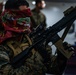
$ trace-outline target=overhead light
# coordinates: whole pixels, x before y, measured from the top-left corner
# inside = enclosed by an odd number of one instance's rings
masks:
[[[32,1],[32,4],[35,5],[37,3],[34,1]]]

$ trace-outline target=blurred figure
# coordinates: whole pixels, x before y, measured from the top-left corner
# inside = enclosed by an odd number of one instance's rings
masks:
[[[45,4],[46,5],[44,0],[35,0],[35,7],[36,8],[32,9],[32,13],[34,21],[35,21],[36,25],[34,24],[33,23],[33,28],[35,28],[39,25],[41,24],[39,23],[44,23],[44,30],[46,28],[47,24],[46,23],[46,19],[45,15],[40,11],[44,8],[45,8]]]

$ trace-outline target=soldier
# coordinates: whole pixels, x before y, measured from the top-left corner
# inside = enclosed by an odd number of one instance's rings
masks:
[[[33,23],[33,28],[35,28],[39,25],[41,24],[39,23],[44,23],[44,30],[46,28],[47,24],[46,23],[46,19],[45,15],[40,11],[44,8],[45,8],[45,1],[43,0],[35,0],[36,3],[35,4],[36,7],[33,9],[32,10],[32,16],[36,24],[35,26]]]
[[[42,58],[38,59],[36,58],[38,57],[42,57],[34,50],[33,50],[29,53],[28,57],[25,61],[25,62],[22,66],[18,68],[15,68],[11,65],[13,64],[10,64],[13,58],[28,47],[30,44],[31,46],[31,40],[27,37],[29,36],[27,36],[29,32],[30,34],[30,19],[31,13],[30,11],[28,2],[25,0],[8,0],[5,5],[5,11],[2,13],[1,18],[2,25],[4,29],[5,30],[0,31],[0,63],[1,61],[0,66],[0,75],[40,75],[38,74],[42,75],[46,72],[45,69],[45,68],[41,61],[42,61]]]

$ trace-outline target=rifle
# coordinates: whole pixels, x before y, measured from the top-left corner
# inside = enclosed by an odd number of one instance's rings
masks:
[[[44,30],[44,23],[43,22],[39,24],[34,30],[34,31],[29,34],[30,39],[31,38],[36,37],[34,36],[40,33]]]
[[[27,58],[30,52],[34,47],[35,49],[35,46],[41,44],[45,41],[47,41],[47,43],[50,42],[52,42],[64,56],[69,59],[73,53],[74,52],[70,52],[67,50],[65,50],[62,44],[65,37],[64,33],[62,37],[59,37],[57,33],[61,31],[62,29],[67,28],[65,29],[66,33],[68,31],[66,30],[69,25],[69,29],[70,27],[75,20],[76,18],[76,7],[72,7],[70,8],[68,9],[72,11],[67,12],[66,10],[67,13],[66,13],[64,17],[51,27],[49,27],[45,30],[37,35],[36,36],[34,40],[35,40],[33,44],[29,47],[27,48],[22,52],[13,58],[10,64],[15,68],[20,67],[22,65],[23,65],[24,62]]]

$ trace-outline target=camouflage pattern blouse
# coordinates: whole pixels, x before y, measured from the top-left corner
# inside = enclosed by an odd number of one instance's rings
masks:
[[[20,53],[24,50],[30,45],[32,44],[29,40],[27,36],[26,35],[22,37],[20,41],[18,41],[18,37],[20,36],[15,37],[17,38],[8,39],[8,40],[3,42],[0,46],[0,75],[45,75],[45,73],[49,71],[50,73],[57,74],[59,73],[59,68],[57,62],[57,60],[55,56],[51,56],[51,51],[49,51],[52,49],[49,50],[50,49],[46,49],[48,50],[48,54],[50,53],[50,59],[51,57],[50,61],[49,59],[50,63],[48,62],[46,63],[49,63],[48,67],[48,71],[47,69],[44,63],[43,64],[43,59],[39,52],[37,50],[33,49],[31,50],[27,58],[24,63],[24,65],[21,65],[23,66],[17,68],[13,68],[12,64],[11,66],[10,64],[10,60],[13,60],[11,59]],[[46,58],[46,55],[45,56]]]
[[[36,12],[36,9],[33,9],[32,12],[32,16],[36,24],[37,25],[33,25],[33,28],[36,28],[39,24],[43,22],[44,24],[45,29],[47,25],[46,23],[46,19],[45,15],[41,12]]]
[[[2,44],[1,46],[0,44],[0,75],[44,75],[45,71],[46,73],[46,68],[42,62],[43,60],[39,53],[33,49],[29,54],[28,58],[26,59],[24,65],[18,68],[14,69],[12,66],[11,64],[10,66],[10,59],[11,61],[13,57],[14,57],[25,49],[27,49],[25,48],[29,46],[29,42],[28,44],[26,37],[25,38],[23,37],[21,41],[17,41],[17,38],[13,39],[10,40],[10,39]]]

